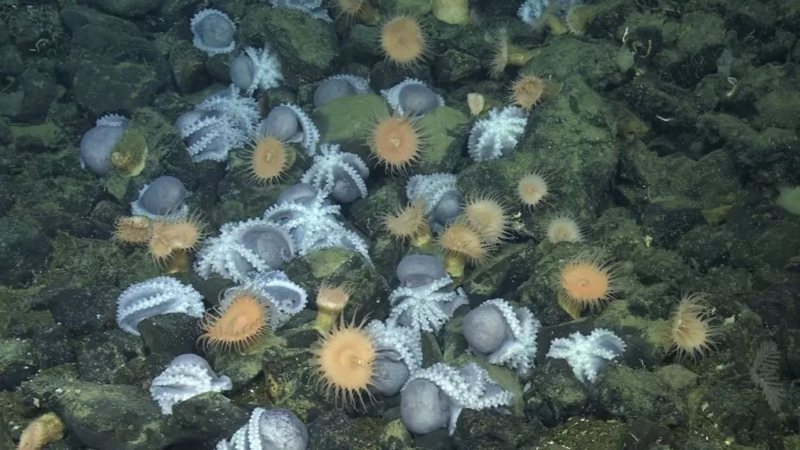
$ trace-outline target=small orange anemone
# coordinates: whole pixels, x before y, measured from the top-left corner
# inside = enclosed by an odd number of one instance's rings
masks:
[[[369,145],[374,156],[388,169],[400,171],[415,162],[420,157],[421,139],[420,131],[408,117],[391,116],[380,120],[376,124],[369,139]]]
[[[553,217],[546,225],[546,231],[547,239],[550,243],[569,242],[573,243],[582,242],[584,239],[583,231],[577,221],[573,218],[567,215]]]
[[[668,351],[677,353],[678,359],[688,356],[694,359],[704,356],[714,345],[714,337],[718,333],[718,329],[710,324],[708,307],[703,304],[705,298],[704,294],[695,293],[682,298],[670,321],[669,331],[665,339],[665,347]]]
[[[457,257],[471,263],[478,263],[484,260],[488,252],[487,245],[481,238],[478,232],[467,225],[462,223],[453,223],[445,228],[442,232],[439,238],[439,242],[448,257]]]
[[[383,219],[385,227],[394,238],[402,240],[407,240],[418,241],[421,237],[426,237],[426,241],[430,238],[431,230],[424,213],[423,204],[420,202],[413,202],[404,208],[398,211],[394,214],[386,214]]]
[[[268,308],[251,292],[242,290],[234,293],[231,298],[224,300],[222,304],[211,311],[207,312],[202,321],[201,326],[203,333],[197,340],[205,346],[220,346],[225,352],[233,348],[240,352],[246,349],[269,330]]]
[[[598,308],[614,296],[616,280],[612,265],[600,261],[596,258],[580,256],[568,262],[561,270],[558,285],[559,297],[577,312],[585,308]]]
[[[322,333],[326,332],[331,328],[346,306],[350,298],[350,292],[345,285],[335,286],[321,285],[318,290],[316,299],[317,315],[315,322],[315,328]]]
[[[116,219],[113,240],[127,244],[144,245],[150,240],[151,232],[151,220],[143,216],[133,216],[131,217],[120,217]]]
[[[403,66],[410,66],[415,64],[423,58],[427,46],[426,39],[419,22],[416,18],[406,15],[401,15],[391,20],[384,24],[381,30],[380,42],[382,50],[388,60],[396,64]]]
[[[547,87],[546,81],[539,77],[531,75],[522,75],[512,83],[510,99],[512,103],[526,111],[531,111],[535,106],[541,102],[545,94]]]
[[[507,236],[509,224],[509,219],[504,205],[497,199],[491,196],[478,196],[469,200],[464,208],[464,215],[467,225],[478,233],[482,241],[490,245],[496,244]]]
[[[189,216],[185,218],[160,220],[153,222],[151,235],[147,244],[149,253],[156,262],[163,262],[168,259],[175,253],[181,251],[189,252],[196,248],[203,237],[204,224],[197,217]]]
[[[343,404],[355,408],[357,399],[363,408],[365,406],[363,396],[365,392],[371,397],[368,388],[373,383],[374,371],[374,364],[377,352],[373,341],[363,328],[363,322],[357,326],[353,320],[346,324],[341,318],[337,325],[322,335],[312,351],[314,356],[312,363],[318,374],[320,383],[324,383],[326,399],[332,400],[338,405]]]
[[[288,168],[291,166],[291,150],[280,140],[271,136],[266,136],[258,139],[253,146],[249,156],[249,170],[251,178],[258,183],[271,183],[279,181]]]
[[[549,184],[546,178],[542,175],[538,173],[529,173],[521,178],[518,183],[517,193],[519,198],[523,205],[533,208],[541,205],[547,198],[550,192]]]

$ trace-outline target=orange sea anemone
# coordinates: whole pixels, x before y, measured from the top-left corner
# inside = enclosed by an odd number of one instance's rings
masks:
[[[559,276],[558,289],[559,301],[569,306],[568,311],[579,312],[585,308],[596,309],[612,298],[616,290],[616,278],[614,272],[614,266],[603,262],[594,257],[580,256],[569,261],[561,270]]]
[[[516,46],[510,42],[506,28],[500,28],[497,33],[495,39],[495,46],[490,65],[490,75],[494,78],[499,78],[508,66],[512,66],[519,67],[523,66],[535,55],[535,51]]]
[[[368,0],[335,0],[334,2],[335,9],[338,11],[337,18],[343,17],[347,20],[359,19],[367,23],[374,23],[378,18],[378,13]]]
[[[445,254],[445,268],[450,275],[457,278],[463,276],[464,268],[467,263],[474,264],[484,261],[488,253],[489,248],[486,242],[482,240],[480,234],[465,223],[453,223],[445,228],[439,236],[439,243]]]
[[[280,140],[272,136],[265,136],[257,139],[247,155],[248,165],[247,163],[248,174],[252,180],[259,184],[272,183],[279,181],[286,171],[290,168],[294,161],[294,151]]]
[[[373,382],[374,372],[374,364],[377,352],[373,341],[363,328],[363,322],[357,326],[353,320],[347,324],[341,318],[337,325],[322,335],[320,339],[312,350],[314,356],[312,362],[319,377],[319,381],[324,384],[326,397],[337,405],[344,404],[355,408],[357,399],[364,408],[363,393],[370,395],[368,389]]]
[[[586,32],[594,17],[593,7],[589,5],[581,4],[569,8],[565,18],[567,28],[571,34],[578,36],[583,36]]]
[[[319,287],[316,298],[317,314],[315,322],[315,328],[321,333],[325,333],[331,328],[346,306],[350,298],[350,292],[346,286],[333,286],[323,285]]]
[[[389,169],[395,171],[401,171],[416,161],[420,157],[421,139],[420,131],[409,118],[400,116],[390,116],[378,121],[373,129],[369,139],[369,145],[374,156],[381,163]]]
[[[583,231],[576,220],[569,216],[565,215],[555,217],[548,221],[546,225],[546,233],[547,239],[550,243],[569,242],[575,243],[584,241]]]
[[[402,240],[410,240],[414,246],[420,246],[430,241],[431,235],[431,230],[424,213],[423,204],[420,202],[413,202],[404,208],[398,211],[394,214],[386,214],[383,219],[385,227],[394,238]]]
[[[150,239],[152,230],[151,231],[152,222],[149,218],[142,216],[132,216],[128,217],[118,217],[115,222],[115,227],[113,239],[126,244],[143,245],[147,243]]]
[[[511,88],[510,102],[528,112],[541,102],[548,88],[545,80],[537,76],[531,75],[522,75],[512,83]]]
[[[401,15],[391,20],[384,24],[381,30],[380,44],[383,52],[388,60],[396,64],[403,66],[410,66],[420,61],[423,57],[427,48],[426,38],[419,22],[416,18],[406,15]]]
[[[493,245],[498,243],[507,236],[509,225],[509,218],[506,210],[503,204],[496,198],[489,196],[477,196],[467,202],[464,208],[464,217],[468,226],[477,232],[483,242],[490,245]]]
[[[261,302],[255,294],[246,290],[235,290],[231,296],[223,300],[219,306],[206,313],[202,321],[201,326],[203,333],[197,341],[207,346],[221,347],[225,352],[232,348],[240,352],[244,351],[259,338],[267,333],[269,329],[269,321],[268,310],[265,304]]]
[[[151,229],[151,235],[147,244],[148,250],[153,259],[158,262],[163,262],[170,258],[174,253],[181,251],[189,252],[195,249],[203,237],[204,223],[194,216],[189,216],[182,218],[161,220],[153,221]]]
[[[52,443],[62,439],[64,430],[64,425],[60,418],[54,413],[46,413],[29,423],[27,427],[22,431],[17,449],[20,450],[37,450],[42,449]]]
[[[538,173],[529,173],[521,178],[518,183],[517,193],[518,197],[522,204],[528,207],[536,207],[541,205],[546,199],[550,193],[550,187],[546,178],[542,175]]]
[[[694,358],[701,357],[714,346],[714,338],[718,331],[716,327],[712,326],[708,318],[710,310],[704,304],[705,294],[693,293],[682,298],[670,321],[668,332],[664,338],[665,349],[670,352],[676,352],[679,359],[687,356]]]

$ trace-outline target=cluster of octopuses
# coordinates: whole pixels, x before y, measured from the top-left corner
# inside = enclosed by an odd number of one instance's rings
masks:
[[[338,205],[366,197],[369,169],[359,156],[342,151],[337,144],[319,144],[320,134],[310,117],[296,104],[276,106],[261,122],[253,93],[278,86],[282,79],[278,58],[267,48],[248,47],[230,63],[232,87],[211,96],[177,119],[176,125],[193,160],[227,160],[228,152],[254,141],[250,173],[257,181],[276,181],[291,162],[284,145],[297,142],[314,161],[299,184],[287,188],[261,218],[223,225],[218,235],[203,241],[193,268],[203,279],[215,274],[239,283],[225,292],[215,310],[206,314],[200,293],[166,275],[131,285],[118,298],[117,321],[122,330],[138,335],[137,323],[158,314],[181,313],[203,319],[201,341],[211,345],[244,350],[269,330],[275,330],[307,305],[307,293],[279,270],[285,262],[319,249],[338,247],[354,250],[369,261],[368,244],[340,221]],[[454,289],[452,275],[460,278],[467,263],[479,261],[505,237],[507,224],[504,208],[491,198],[480,198],[464,204],[452,173],[411,176],[406,187],[409,207],[385,218],[387,230],[396,237],[421,246],[436,232],[446,257],[444,262],[430,255],[406,255],[395,270],[400,285],[390,294],[391,312],[385,323],[374,320],[366,324],[335,322],[349,298],[346,288],[322,286],[317,295],[317,328],[323,337],[315,348],[313,362],[330,395],[353,405],[365,395],[401,396],[401,418],[408,429],[418,435],[446,427],[452,435],[461,409],[509,406],[514,396],[495,383],[484,369],[473,363],[460,368],[440,363],[422,369],[420,332],[437,332],[468,299],[461,288]],[[157,261],[176,260],[198,247],[203,237],[202,224],[190,214],[185,201],[189,193],[178,178],[163,176],[144,186],[131,206],[133,216],[118,220],[116,238],[123,242],[145,245]],[[533,367],[540,324],[526,307],[516,308],[503,299],[491,299],[472,310],[464,317],[464,335],[473,353],[524,375]],[[420,80],[408,79],[381,93],[396,115],[377,124],[369,144],[380,162],[391,169],[407,167],[418,155],[413,120],[444,104],[444,100]],[[542,80],[531,76],[524,85],[515,87],[520,98],[536,94],[532,100],[493,110],[473,125],[468,142],[469,155],[477,162],[510,155],[524,132],[529,110],[538,103],[544,89]],[[231,379],[215,373],[207,361],[196,354],[179,355],[151,384],[151,394],[166,415],[175,404],[204,392],[231,390]],[[577,333],[551,341],[548,357],[567,359],[577,379],[592,383],[600,369],[625,350],[625,342],[608,330],[596,329],[587,336]],[[249,423],[216,448],[260,448],[258,443],[276,442],[283,448],[305,448],[309,439],[304,424],[288,410],[256,408]],[[577,310],[602,303],[613,294],[612,275],[604,265],[580,257],[566,265],[560,276],[559,298]],[[99,175],[109,174],[114,147],[131,122],[113,114],[100,119],[81,141],[81,162]],[[225,13],[206,8],[191,20],[195,46],[211,55],[233,51],[235,26]],[[370,93],[368,80],[350,75],[335,75],[320,82],[313,98],[317,108],[342,96]],[[519,182],[520,197],[533,206],[548,194],[545,179],[532,173]],[[582,239],[578,227],[566,220],[561,232],[552,231],[551,241]],[[327,15],[319,6],[307,11],[324,20]],[[701,322],[702,310],[691,311]]]

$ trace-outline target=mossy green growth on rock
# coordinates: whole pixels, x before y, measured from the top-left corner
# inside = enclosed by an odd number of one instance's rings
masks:
[[[131,253],[122,249],[118,244],[110,240],[100,240],[79,238],[67,235],[58,235],[53,242],[53,251],[49,271],[46,276],[47,282],[67,282],[74,287],[83,287],[91,289],[98,285],[112,284],[116,286],[126,286],[148,278],[160,275],[160,270],[142,250],[138,249]]]
[[[320,142],[326,142],[340,144],[345,151],[356,153],[363,158],[368,157],[370,153],[368,142],[371,131],[376,123],[381,118],[388,117],[391,113],[383,97],[373,94],[361,94],[342,97],[334,100],[315,110],[311,117],[320,129]]]
[[[249,8],[246,13],[242,16],[238,33],[243,42],[270,42],[281,56],[284,79],[291,85],[298,78],[313,80],[318,80],[331,73],[333,62],[338,58],[338,50],[336,34],[330,23],[315,19],[305,12],[284,8]]]
[[[344,285],[350,293],[350,298],[347,305],[348,309],[358,308],[362,313],[371,312],[373,318],[381,318],[388,315],[388,302],[376,302],[375,299],[384,298],[388,295],[388,288],[371,263],[358,253],[354,251],[342,248],[328,248],[319,250],[293,260],[287,264],[284,270],[291,280],[302,286],[312,299],[320,286],[324,284],[334,286]]]
[[[800,215],[800,186],[793,187],[779,187],[779,194],[775,201],[776,204],[794,215]]]
[[[20,150],[36,152],[49,151],[53,151],[62,148],[66,140],[64,132],[60,126],[51,120],[47,120],[42,123],[28,126],[20,125],[12,125],[10,128],[16,148]]]
[[[437,108],[423,116],[417,123],[423,138],[423,143],[420,151],[421,155],[419,162],[415,164],[414,169],[415,173],[427,174],[441,172],[452,172],[460,158],[461,150],[465,144],[469,130],[467,126],[469,119],[463,112],[450,107],[445,106]]]
[[[542,446],[536,447],[545,450],[584,449],[603,449],[622,448],[622,442],[626,432],[626,425],[620,421],[598,420],[592,420],[574,417],[554,428],[548,429],[546,434],[541,437]]]
[[[122,135],[113,148],[110,157],[111,163],[119,174],[130,177],[136,176],[140,174],[144,168],[148,152],[148,146],[143,132],[134,127],[125,130]]]
[[[75,380],[74,375],[62,366],[42,371],[32,380],[23,385],[23,392],[27,395],[39,399],[61,417],[67,427],[83,444],[96,448],[123,448],[133,450],[141,450],[166,447],[178,439],[170,434],[178,431],[169,427],[157,405],[146,391],[130,385],[115,385],[86,382]]]
[[[390,18],[399,14],[406,14],[418,17],[422,17],[430,13],[432,9],[432,0],[377,0],[379,10]]]

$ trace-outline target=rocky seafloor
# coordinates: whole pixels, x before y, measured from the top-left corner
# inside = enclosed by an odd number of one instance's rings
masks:
[[[449,24],[435,18],[429,0],[373,0],[375,15],[367,18],[336,16],[329,22],[258,0],[207,1],[181,0],[0,0],[0,417],[0,449],[15,448],[25,426],[44,413],[54,412],[64,424],[63,438],[45,446],[51,449],[208,449],[243,426],[254,407],[290,409],[308,428],[310,448],[623,449],[800,449],[800,273],[800,79],[799,0],[605,0],[590,2],[580,31],[524,24],[516,15],[521,1],[472,1],[468,23]],[[402,424],[399,397],[379,398],[363,412],[336,407],[316,386],[309,361],[315,340],[313,303],[249,353],[206,351],[197,344],[198,319],[179,314],[158,315],[139,323],[140,336],[121,331],[116,322],[117,297],[131,284],[164,274],[144,249],[113,241],[115,219],[128,215],[141,187],[162,174],[176,176],[192,194],[186,200],[215,237],[223,224],[260,216],[312,163],[302,154],[278,184],[256,185],[221,161],[193,162],[174,122],[208,95],[230,85],[229,63],[243,46],[269,43],[281,62],[284,82],[256,96],[262,115],[283,102],[303,106],[320,129],[321,142],[339,143],[350,152],[368,156],[367,127],[390,110],[379,95],[347,96],[315,109],[312,100],[317,83],[332,74],[349,73],[365,77],[376,94],[411,76],[429,84],[446,102],[418,122],[428,138],[420,160],[403,173],[387,171],[369,159],[368,196],[342,208],[345,222],[367,241],[371,263],[352,250],[333,248],[294,258],[281,268],[291,280],[313,293],[323,280],[350,284],[353,297],[344,314],[386,319],[389,293],[396,287],[395,268],[405,253],[442,253],[434,245],[422,250],[392,239],[383,228],[383,215],[405,205],[405,183],[410,174],[453,173],[464,196],[490,191],[507,205],[512,224],[503,245],[456,281],[470,299],[439,332],[422,334],[423,364],[479,362],[514,399],[509,409],[463,410],[451,437],[445,429],[416,437]],[[529,309],[541,323],[535,367],[524,377],[470,353],[463,335],[463,316],[490,298],[502,298]],[[468,156],[467,141],[472,122],[466,94],[482,93],[488,108],[508,102],[508,85],[520,74],[536,74],[558,88],[532,111],[525,131],[511,156],[477,163]],[[135,176],[93,174],[79,164],[79,141],[108,112],[127,116],[149,149],[143,171]],[[588,252],[614,262],[618,286],[612,301],[575,319],[559,305],[553,281],[564,261]],[[233,381],[232,391],[202,394],[174,406],[172,415],[164,415],[148,392],[152,381],[176,355],[197,352]],[[563,361],[544,357],[552,339],[597,328],[610,329],[625,341],[626,351],[591,383],[581,383]],[[716,332],[712,348],[701,358],[680,358],[665,349],[657,336],[684,293],[705,292]],[[400,67],[385,61],[378,45],[381,23],[401,12],[419,18],[429,44],[424,60]],[[193,46],[189,20],[202,7],[220,8],[236,22],[236,52],[210,56]],[[524,208],[514,195],[519,177],[534,170],[546,174],[554,189],[551,200],[537,209]],[[523,65],[489,77],[499,27],[532,57]],[[547,219],[566,212],[583,224],[585,239],[579,243],[550,243],[541,232]],[[211,308],[231,282],[215,276],[204,279],[191,270],[172,274],[201,293]],[[763,342],[774,342],[769,377],[780,401],[770,398],[752,374]]]

